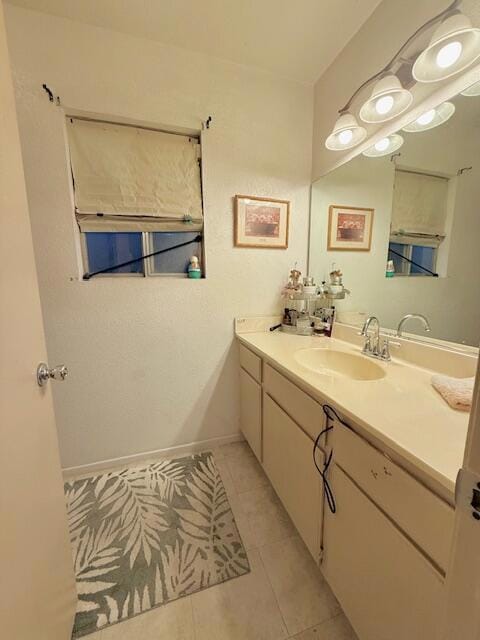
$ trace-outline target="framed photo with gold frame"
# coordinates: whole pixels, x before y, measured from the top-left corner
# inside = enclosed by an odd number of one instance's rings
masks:
[[[271,248],[286,249],[288,244],[290,201],[252,196],[236,195],[234,210],[234,246],[239,247]]]
[[[370,251],[371,245],[374,213],[374,209],[349,206],[335,205],[330,205],[329,210],[328,231],[327,250],[364,251]]]

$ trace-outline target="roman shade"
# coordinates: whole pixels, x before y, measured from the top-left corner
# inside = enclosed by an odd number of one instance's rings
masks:
[[[396,242],[402,242],[408,244],[421,244],[427,246],[437,246],[445,236],[449,179],[443,177],[403,170],[396,170],[393,198],[391,229],[391,239]]]
[[[67,126],[73,176],[76,217],[82,231],[197,231],[202,229],[203,223],[200,165],[200,143],[196,138],[137,127],[68,117]]]

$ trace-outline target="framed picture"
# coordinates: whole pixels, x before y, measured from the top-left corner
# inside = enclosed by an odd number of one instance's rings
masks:
[[[373,225],[374,209],[335,205],[330,205],[329,210],[328,237],[327,250],[370,251]]]
[[[256,247],[286,249],[288,245],[289,215],[290,201],[239,195],[235,195],[234,225],[234,244],[238,247]]]

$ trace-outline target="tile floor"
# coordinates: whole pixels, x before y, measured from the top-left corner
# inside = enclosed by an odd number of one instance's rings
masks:
[[[239,442],[214,449],[215,460],[221,474],[251,566],[251,573],[178,600],[85,637],[91,640],[349,640],[357,639],[334,596],[319,571],[274,492],[262,469],[246,443]]]

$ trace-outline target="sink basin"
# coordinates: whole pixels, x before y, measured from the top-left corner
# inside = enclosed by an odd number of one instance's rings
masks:
[[[339,350],[320,348],[298,350],[294,355],[298,363],[313,371],[320,373],[332,373],[339,374],[354,380],[371,381],[383,378],[386,374],[384,368],[374,361],[362,356]]]

